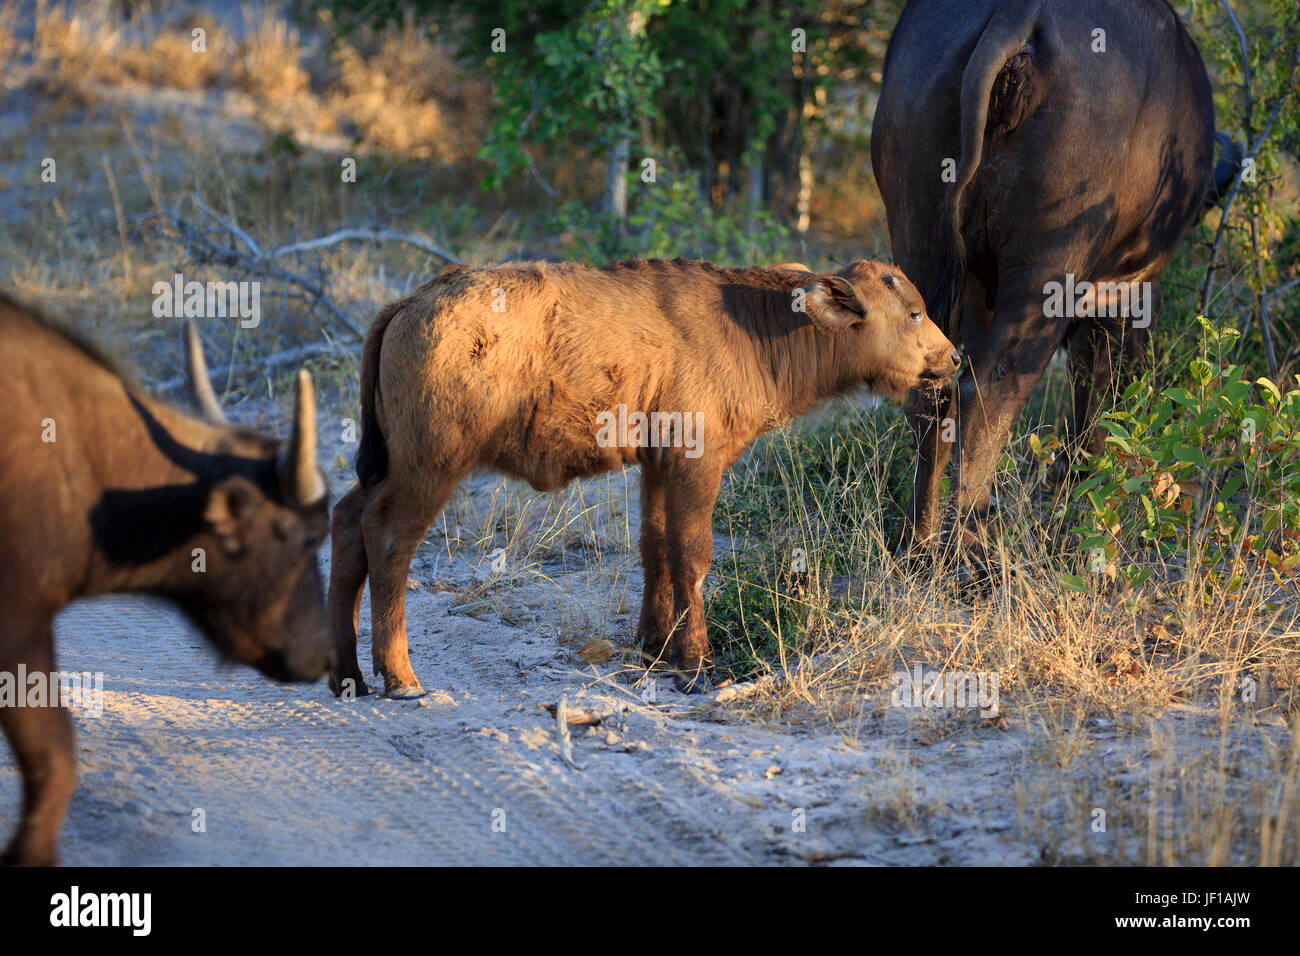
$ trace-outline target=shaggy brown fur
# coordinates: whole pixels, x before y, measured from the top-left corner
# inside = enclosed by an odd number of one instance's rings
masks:
[[[649,655],[668,653],[687,689],[706,687],[707,645],[700,588],[712,555],[711,516],[722,473],[757,435],[808,411],[819,400],[864,384],[897,399],[917,385],[949,383],[958,363],[951,344],[926,316],[920,295],[896,268],[860,261],[830,276],[779,268],[726,269],[704,262],[677,259],[620,263],[600,269],[539,263],[477,270],[458,266],[380,312],[367,336],[362,365],[363,432],[357,463],[359,482],[339,503],[333,517],[329,613],[340,646],[339,671],[330,682],[335,691],[368,691],[356,662],[356,623],[362,589],[369,575],[372,603],[373,662],[390,696],[413,696],[423,692],[410,667],[405,634],[404,592],[408,563],[425,532],[460,480],[481,465],[522,479],[547,492],[572,480],[636,462],[642,466],[644,594],[638,633]],[[627,429],[626,442],[611,442],[607,424],[622,411],[682,415],[662,431]]]
[[[30,310],[0,294],[0,406],[7,422],[0,464],[0,674],[50,674],[55,667],[51,620],[74,597],[133,590],[171,598],[224,654],[282,680],[314,680],[333,666],[334,643],[326,627],[315,548],[324,535],[328,516],[322,476],[314,501],[297,500],[297,455],[281,460],[281,441],[196,420],[135,393],[93,348],[71,339]],[[3,859],[7,863],[48,864],[54,861],[57,836],[76,781],[72,721],[58,700],[42,706],[0,706],[0,721],[24,777],[22,821]],[[205,567],[196,565],[195,548],[203,548]],[[296,424],[295,436],[315,422]]]

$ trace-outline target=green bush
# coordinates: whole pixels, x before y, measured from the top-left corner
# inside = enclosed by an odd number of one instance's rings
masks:
[[[1089,475],[1074,491],[1086,515],[1080,547],[1092,572],[1121,575],[1134,588],[1151,576],[1159,559],[1181,556],[1191,569],[1203,570],[1208,589],[1230,593],[1241,587],[1247,571],[1267,566],[1281,584],[1283,575],[1295,577],[1300,564],[1300,389],[1284,393],[1265,377],[1251,382],[1240,365],[1220,364],[1239,336],[1235,328],[1220,329],[1198,316],[1203,333],[1201,354],[1188,364],[1189,387],[1169,387],[1157,392],[1148,373],[1128,388],[1117,408],[1104,414],[1101,423],[1108,433],[1105,452],[1081,465]],[[1065,576],[1064,585],[1083,591],[1089,585],[1081,576]]]

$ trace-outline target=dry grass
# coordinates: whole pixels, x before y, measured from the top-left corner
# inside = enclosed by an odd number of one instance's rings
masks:
[[[891,418],[852,409],[763,440],[725,502],[731,527],[757,513],[751,548],[714,566],[724,594],[756,561],[786,618],[803,623],[777,661],[771,650],[771,618],[752,617],[742,640],[767,647],[770,665],[790,678],[743,708],[756,719],[829,725],[856,736],[867,713],[903,719],[913,742],[928,747],[988,732],[1020,740],[1033,752],[1015,778],[1022,836],[1040,841],[1049,862],[1234,863],[1294,864],[1300,860],[1300,818],[1293,808],[1300,758],[1295,749],[1300,651],[1300,606],[1261,573],[1233,596],[1214,589],[1204,570],[1172,561],[1136,592],[1122,591],[1099,575],[1088,594],[1062,588],[1058,576],[1085,570],[1069,544],[1068,517],[1010,461],[999,477],[992,593],[962,594],[942,568],[897,565],[883,548],[900,508],[896,456],[909,454]],[[998,676],[998,715],[986,721],[974,709],[940,706],[901,711],[890,703],[896,676],[916,666],[951,677],[982,672]],[[832,573],[809,573],[793,591],[766,558],[771,549],[786,555],[795,547]],[[859,445],[837,487],[808,484],[834,443]],[[1090,830],[1092,809],[1105,808],[1111,824],[1102,834]],[[1141,846],[1123,844],[1116,835],[1138,831],[1150,836]],[[813,669],[793,666],[807,654],[819,661]]]
[[[52,93],[92,103],[104,88],[134,83],[157,89],[236,91],[247,95],[259,116],[273,126],[341,136],[365,150],[384,150],[419,159],[469,160],[484,134],[482,111],[471,109],[490,94],[483,79],[461,76],[448,51],[412,22],[376,31],[361,29],[331,50],[295,26],[278,3],[242,6],[242,36],[196,12],[157,14],[146,6],[124,17],[113,3],[67,4],[44,1],[37,6],[32,54],[34,79]],[[0,55],[18,52],[13,29],[19,7],[11,2],[0,15]]]

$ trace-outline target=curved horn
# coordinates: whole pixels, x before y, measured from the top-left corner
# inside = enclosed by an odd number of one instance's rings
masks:
[[[315,504],[327,494],[326,482],[316,462],[316,418],[314,392],[310,374],[305,368],[298,372],[294,421],[290,441],[283,450],[280,463],[281,482],[287,498],[300,505]]]
[[[188,380],[192,399],[206,420],[214,424],[226,424],[227,422],[210,380],[198,331],[191,321],[186,320],[184,324],[185,352]]]

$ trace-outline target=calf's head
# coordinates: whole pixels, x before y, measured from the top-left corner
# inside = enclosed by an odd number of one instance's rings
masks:
[[[960,357],[952,343],[930,319],[920,293],[896,266],[863,260],[848,265],[834,274],[813,276],[803,286],[805,312],[818,330],[832,335],[836,358],[847,373],[870,387],[901,402],[912,388],[942,386],[950,381],[960,365]]]
[[[267,456],[250,468],[246,465],[213,475],[202,505],[202,521],[194,546],[204,548],[204,569],[190,575],[177,595],[178,602],[214,645],[226,656],[254,667],[275,680],[313,682],[333,667],[336,650],[324,611],[323,589],[316,553],[328,530],[328,487],[316,461],[316,427],[314,397],[310,375],[303,369],[298,377],[294,420],[290,440],[281,446],[264,439]],[[187,355],[194,398],[212,424],[226,424],[207,375],[196,332],[187,327]]]

